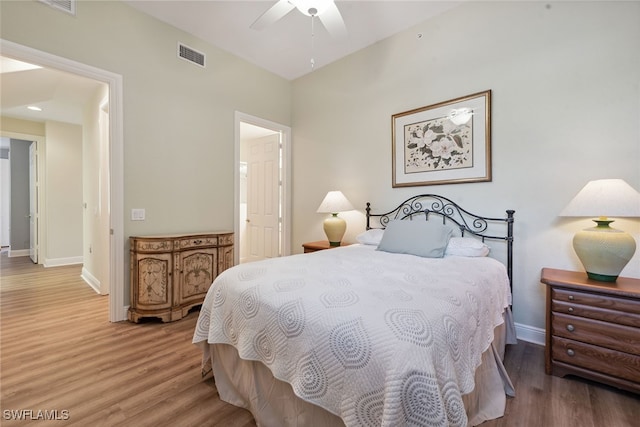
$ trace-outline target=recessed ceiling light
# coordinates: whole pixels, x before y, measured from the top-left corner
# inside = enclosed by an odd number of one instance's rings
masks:
[[[29,110],[36,111],[42,111],[42,108],[35,106],[29,106],[27,107]]]

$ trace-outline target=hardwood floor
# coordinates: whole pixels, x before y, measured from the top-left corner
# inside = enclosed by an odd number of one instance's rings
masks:
[[[112,323],[108,322],[108,297],[98,295],[81,280],[79,266],[47,268],[32,264],[28,257],[8,258],[4,252],[1,259],[0,331],[1,347],[0,375],[2,426],[24,425],[28,422],[10,420],[7,411],[33,410],[36,417],[38,410],[57,411],[59,419],[68,414],[68,421],[54,421],[59,424],[86,426],[255,426],[251,413],[219,400],[212,378],[202,379],[200,374],[201,352],[191,341],[198,313],[191,313],[181,321],[165,324],[148,322],[140,324],[126,322]],[[33,421],[41,426],[43,421]]]
[[[0,274],[0,426],[24,426],[31,422],[11,419],[14,410],[23,415],[30,409],[35,418],[39,409],[68,420],[64,421],[31,421],[35,425],[122,426],[256,426],[250,413],[219,400],[213,379],[200,377],[200,350],[190,343],[198,314],[192,313],[182,320],[167,324],[148,322],[140,324],[108,322],[108,297],[97,295],[80,279],[80,266],[45,268],[31,263],[28,257],[10,258],[2,253]],[[508,348],[505,363],[516,390],[516,397],[507,401],[505,417],[484,423],[482,427],[602,427],[623,427],[640,425],[640,396],[579,379],[550,377],[544,374],[544,348],[522,341]]]

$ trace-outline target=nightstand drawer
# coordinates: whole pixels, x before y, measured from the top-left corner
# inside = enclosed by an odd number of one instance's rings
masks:
[[[630,326],[640,328],[640,312],[636,313],[625,312],[578,304],[574,302],[568,302],[552,300],[551,305],[551,310],[554,312],[594,319]]]
[[[595,293],[587,293],[566,289],[553,288],[551,298],[552,300],[584,305],[623,312],[637,315],[640,314],[640,300],[634,299],[619,298],[614,296]]]
[[[568,315],[557,313],[552,313],[552,335],[605,347],[624,352],[636,354],[640,354],[640,329],[622,325],[615,324]]]
[[[559,361],[628,380],[636,382],[640,382],[640,356],[608,349],[568,339],[553,337],[552,344],[553,351],[551,356],[554,360]]]

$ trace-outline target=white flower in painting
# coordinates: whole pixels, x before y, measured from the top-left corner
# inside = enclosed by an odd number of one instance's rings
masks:
[[[409,145],[414,145],[418,148],[421,149],[427,146],[431,141],[437,137],[437,134],[430,129],[425,132],[421,127],[418,127],[412,131],[408,140]]]
[[[454,150],[456,149],[456,144],[451,137],[446,137],[438,140],[433,141],[430,146],[432,152],[432,156],[437,158],[450,159]]]
[[[436,137],[437,139],[437,134],[430,129],[429,128],[425,134],[424,133],[423,139],[425,142],[427,144],[434,140]]]

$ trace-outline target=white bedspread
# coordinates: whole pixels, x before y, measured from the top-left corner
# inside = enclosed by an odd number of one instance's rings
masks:
[[[202,307],[193,340],[194,343],[224,343],[234,346],[242,359],[260,361],[270,369],[275,377],[290,384],[297,395],[341,417],[347,426],[413,425],[420,426],[466,426],[467,420],[461,397],[474,389],[474,371],[492,340],[494,328],[503,322],[502,314],[511,297],[505,266],[491,258],[448,257],[433,259],[377,251],[371,246],[354,245],[347,247],[239,265],[226,271],[215,280]]]

